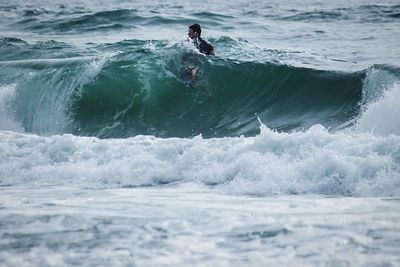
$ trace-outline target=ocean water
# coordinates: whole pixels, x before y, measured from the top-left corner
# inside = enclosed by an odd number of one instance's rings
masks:
[[[400,32],[400,3],[396,1],[279,1],[143,1],[0,1],[0,266],[369,266],[400,266],[400,260]],[[207,57],[197,52],[187,38],[187,27],[196,22],[202,25],[202,36],[214,46],[216,57]],[[186,68],[195,65],[201,69],[195,82],[191,81]]]

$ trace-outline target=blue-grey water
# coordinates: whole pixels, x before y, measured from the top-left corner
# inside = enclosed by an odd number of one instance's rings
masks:
[[[400,118],[400,3],[396,1],[251,1],[85,1],[0,1],[0,266],[396,266],[400,265]],[[187,27],[196,22],[202,26],[202,37],[213,45],[217,56],[209,57],[199,54],[187,38]],[[188,77],[187,66],[196,65],[201,69],[195,83]]]

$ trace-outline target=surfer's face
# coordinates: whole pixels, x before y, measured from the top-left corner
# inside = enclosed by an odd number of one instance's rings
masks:
[[[193,39],[198,37],[198,33],[193,31],[193,30],[189,28],[188,33],[189,38]]]

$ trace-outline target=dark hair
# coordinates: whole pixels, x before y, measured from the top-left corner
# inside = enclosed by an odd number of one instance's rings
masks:
[[[192,32],[197,32],[200,37],[201,35],[201,28],[199,24],[197,23],[194,24],[188,27],[194,31]]]

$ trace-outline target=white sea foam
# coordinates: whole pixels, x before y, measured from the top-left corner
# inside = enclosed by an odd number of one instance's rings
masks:
[[[351,195],[356,196],[399,196],[400,180],[400,136],[381,137],[368,133],[330,133],[321,126],[316,125],[306,132],[286,133],[277,133],[263,126],[261,134],[255,137],[204,139],[199,136],[192,139],[160,139],[149,136],[139,136],[127,139],[113,139],[103,140],[87,137],[78,137],[70,135],[43,137],[5,132],[0,133],[0,185],[74,185],[87,188],[111,188],[145,186],[176,182],[195,182],[207,185],[221,193],[236,194],[276,195],[295,194]]]

